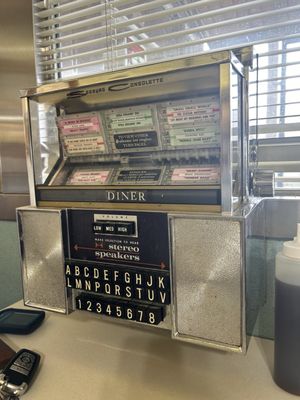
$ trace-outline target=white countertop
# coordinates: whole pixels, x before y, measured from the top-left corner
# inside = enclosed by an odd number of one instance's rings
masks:
[[[34,384],[25,396],[24,400],[129,400],[198,400],[202,399],[213,400],[240,400],[291,399],[295,397],[283,391],[275,385],[272,379],[273,349],[273,341],[252,338],[248,351],[246,356],[199,347],[172,340],[169,333],[154,329],[148,330],[133,328],[110,322],[100,320],[86,312],[77,311],[67,316],[48,312],[45,321],[39,329],[28,336],[0,335],[2,339],[17,351],[22,348],[32,349],[42,355],[41,366]],[[23,307],[20,301],[13,307]]]

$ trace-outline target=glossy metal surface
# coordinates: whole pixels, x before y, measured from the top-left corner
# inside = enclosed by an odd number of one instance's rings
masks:
[[[0,100],[0,188],[1,195],[0,200],[0,219],[15,219],[15,207],[22,205],[29,204],[28,190],[23,133],[23,124],[21,108],[21,104],[18,93],[19,88],[34,85],[35,81],[32,28],[31,7],[31,0],[1,0],[0,5],[0,89],[1,93]]]
[[[240,352],[245,350],[244,306],[245,302],[244,289],[244,273],[245,265],[244,261],[243,228],[243,220],[208,216],[174,216],[171,219],[173,269],[172,270],[173,316],[173,338],[199,344]]]
[[[233,209],[232,198],[232,142],[231,134],[232,136],[231,109],[231,98],[230,93],[231,89],[230,84],[231,68],[231,64],[224,64],[220,66],[220,127],[221,149],[221,174],[222,200],[221,198],[222,206],[222,211],[225,213],[231,213]]]
[[[36,209],[28,207],[24,207],[17,210],[22,263],[22,270],[24,297],[24,301],[26,305],[64,313],[68,313],[68,306],[65,283],[64,262],[63,234],[64,214],[61,210]]]
[[[22,107],[24,126],[24,135],[26,155],[26,159],[28,179],[29,186],[30,202],[31,207],[36,205],[35,188],[34,170],[33,161],[33,149],[31,135],[31,122],[30,115],[29,102],[27,98],[22,98]]]
[[[170,61],[119,71],[105,73],[87,77],[80,78],[73,80],[48,84],[21,91],[22,98],[26,96],[30,97],[51,92],[57,92],[70,89],[75,89],[84,86],[89,86],[103,83],[128,79],[132,79],[141,75],[146,77],[151,75],[165,73],[175,70],[182,70],[192,68],[201,65],[206,66],[204,65],[220,64],[226,62],[230,62],[233,58],[235,63],[239,63],[231,51],[221,51],[219,52]]]

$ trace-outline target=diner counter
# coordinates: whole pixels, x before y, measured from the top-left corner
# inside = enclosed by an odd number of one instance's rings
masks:
[[[28,348],[41,354],[42,358],[40,368],[34,383],[28,393],[23,396],[24,400],[67,400],[198,400],[202,399],[213,400],[263,400],[290,399],[294,397],[277,387],[272,380],[273,341],[251,338],[249,349],[246,356],[196,346],[172,340],[169,332],[153,329],[143,329],[125,326],[115,322],[101,320],[87,312],[77,311],[67,316],[48,312],[42,326],[35,332],[27,336],[7,335],[0,334],[0,338],[10,345],[16,351],[22,348]],[[20,301],[14,307],[24,307]]]

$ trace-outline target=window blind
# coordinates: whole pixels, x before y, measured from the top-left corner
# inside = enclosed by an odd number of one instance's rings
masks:
[[[37,81],[42,83],[130,67],[141,64],[149,64],[168,59],[254,44],[255,61],[253,69],[250,74],[250,92],[249,107],[251,148],[250,154],[256,167],[271,169],[276,173],[276,193],[291,194],[300,193],[300,26],[300,0],[179,0],[175,1],[161,0],[42,0],[33,0],[33,9],[35,40]]]
[[[250,72],[249,103],[250,133],[251,144],[250,153],[259,168],[269,169],[275,171],[275,193],[282,195],[300,195],[300,36],[270,42],[254,46],[255,58],[253,70]]]
[[[119,69],[142,63],[147,63],[225,48],[239,47],[246,44],[266,42],[273,39],[292,36],[300,33],[300,4],[298,0],[184,0],[178,1],[156,0],[149,1],[115,0],[34,0],[33,6],[38,82],[42,82],[103,71]]]

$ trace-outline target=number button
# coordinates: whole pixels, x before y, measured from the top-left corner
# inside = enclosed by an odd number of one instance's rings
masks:
[[[131,321],[135,321],[152,325],[158,325],[164,319],[165,313],[165,308],[161,306],[155,305],[143,304],[132,301],[117,301],[117,299],[112,299],[108,302],[104,296],[94,296],[96,295],[89,296],[85,294],[81,294],[76,299],[76,307],[77,309],[104,315],[121,319],[125,319]]]
[[[104,313],[105,315],[112,316],[113,312],[112,309],[112,305],[109,303],[107,303],[104,307]]]
[[[125,318],[124,307],[120,305],[116,304],[115,307],[115,317],[120,318]]]
[[[125,318],[128,320],[136,320],[136,311],[134,307],[129,305],[127,305],[123,308],[125,308]]]
[[[147,308],[149,307],[145,306],[139,305],[136,310],[136,321],[139,322],[147,323],[148,322],[147,317]]]
[[[98,302],[96,302],[95,305],[95,312],[99,314],[103,314],[104,312],[104,310],[105,304]]]
[[[163,307],[152,307],[152,306],[147,309],[147,323],[151,324],[152,325],[157,325],[161,322],[163,321],[164,315],[164,311]]]

